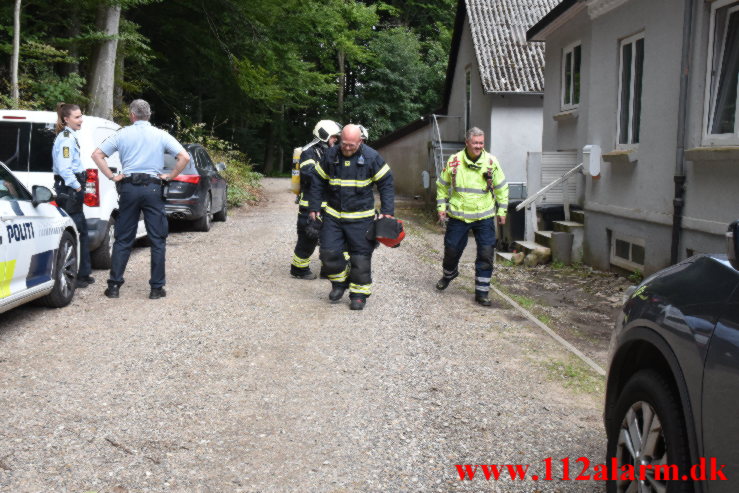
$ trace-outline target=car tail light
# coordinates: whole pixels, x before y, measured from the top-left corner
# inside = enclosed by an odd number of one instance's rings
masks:
[[[173,179],[172,181],[176,181],[194,184],[198,184],[199,183],[201,178],[200,175],[179,175]]]
[[[84,204],[90,207],[96,207],[100,206],[99,179],[98,169],[87,169],[87,178],[85,188]]]

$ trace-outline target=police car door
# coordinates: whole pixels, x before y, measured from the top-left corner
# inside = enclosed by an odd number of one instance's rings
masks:
[[[47,240],[43,238],[44,217],[33,207],[30,194],[6,168],[0,166],[0,216],[3,231],[2,238],[3,265],[0,284],[0,298],[35,288],[45,289],[52,280],[52,272],[54,260],[54,253],[57,246],[53,244],[52,236],[46,236]]]

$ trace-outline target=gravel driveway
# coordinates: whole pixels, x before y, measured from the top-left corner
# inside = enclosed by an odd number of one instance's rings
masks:
[[[601,482],[485,480],[480,470],[473,481],[460,481],[456,464],[531,464],[528,474],[544,475],[544,458],[552,457],[555,477],[561,475],[560,459],[570,457],[572,478],[581,471],[575,459],[585,456],[594,464],[602,462],[605,445],[599,392],[585,389],[588,376],[570,386],[551,369],[578,365],[557,345],[503,303],[487,309],[473,303],[471,266],[442,294],[432,288],[440,273],[442,236],[410,222],[402,248],[375,250],[374,292],[363,312],[350,312],[347,299],[335,306],[327,303],[328,281],[297,281],[288,276],[295,235],[295,207],[285,179],[264,179],[267,200],[259,206],[231,212],[227,223],[215,223],[210,233],[174,232],[168,240],[167,298],[148,301],[149,250],[137,247],[129,264],[120,300],[109,300],[102,295],[107,272],[95,271],[96,284],[78,292],[71,306],[57,311],[30,306],[0,316],[0,488],[4,491],[214,491],[381,491],[603,491]]]

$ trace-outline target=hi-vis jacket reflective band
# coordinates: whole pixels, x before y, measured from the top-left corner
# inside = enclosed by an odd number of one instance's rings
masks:
[[[307,196],[313,181],[313,176],[315,172],[315,167],[322,158],[328,146],[322,142],[316,140],[303,147],[299,159],[298,169],[299,177],[299,187],[298,196],[299,212],[306,213],[309,204]],[[325,201],[321,206],[325,208]]]
[[[372,218],[375,213],[375,200],[372,187],[376,186],[380,196],[381,205],[380,214],[394,215],[394,189],[391,168],[375,150],[362,143],[356,152],[349,157],[342,155],[340,146],[335,146],[327,150],[323,158],[314,168],[314,183],[311,187],[309,198],[309,210],[318,212],[320,200],[325,198],[327,204],[325,208],[326,214],[343,221],[358,221]]]
[[[508,185],[504,174],[496,158],[483,151],[476,161],[469,160],[464,149],[450,157],[445,167],[437,181],[437,211],[447,211],[449,216],[466,222],[470,222],[495,216],[497,211],[497,216],[506,216],[508,204]]]

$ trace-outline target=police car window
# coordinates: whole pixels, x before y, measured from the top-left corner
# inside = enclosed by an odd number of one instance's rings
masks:
[[[53,168],[52,150],[54,141],[56,137],[53,124],[33,123],[31,132],[30,161],[30,165],[29,170],[35,172],[50,172]]]
[[[31,200],[31,196],[15,177],[10,173],[4,167],[0,166],[0,200]]]
[[[28,171],[28,154],[30,127],[30,123],[26,123],[3,121],[0,124],[0,161],[7,165],[11,170],[24,172]]]

